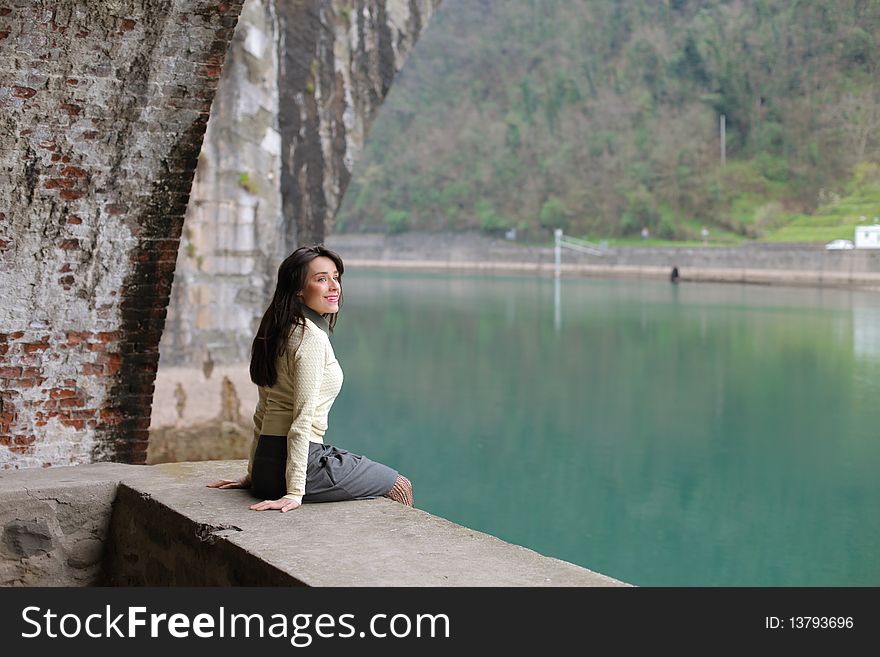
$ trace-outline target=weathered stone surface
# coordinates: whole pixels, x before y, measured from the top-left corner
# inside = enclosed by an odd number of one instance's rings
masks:
[[[183,461],[200,461],[218,459],[247,458],[253,438],[252,414],[255,403],[256,388],[249,379],[247,368],[222,366],[222,378],[212,387],[209,382],[202,381],[203,373],[190,368],[170,367],[160,370],[157,376],[157,395],[155,399],[147,459],[148,464]],[[180,400],[185,398],[179,394],[185,381],[192,391],[192,403],[177,404],[172,410],[168,391],[162,388],[172,380],[176,382],[174,395]],[[244,409],[238,393],[239,388],[244,389],[248,407]],[[191,395],[185,395],[187,401]]]
[[[6,524],[3,528],[2,542],[6,552],[15,558],[28,558],[36,555],[49,553],[55,548],[52,535],[46,522],[42,520],[28,521],[20,521],[16,520]]]
[[[209,111],[226,50],[243,0],[124,0],[108,3],[79,0],[37,0],[7,3],[0,16],[0,145],[0,330],[0,468],[15,468],[78,463],[113,458],[142,463],[146,451],[152,389],[185,208]]]
[[[285,215],[293,220],[288,228],[287,246],[322,242],[330,231],[343,193],[349,182],[353,162],[361,152],[366,134],[395,77],[439,2],[435,0],[326,0],[310,3],[293,0],[279,0],[279,13],[284,30],[285,46],[279,81],[281,107],[292,108],[279,114],[282,160],[281,190]]]
[[[85,568],[99,563],[103,557],[105,540],[98,538],[85,538],[77,542],[73,543],[68,551],[67,565],[76,568]]]
[[[151,430],[146,464],[154,464],[187,461],[202,461],[233,458],[247,458],[253,437],[253,430],[236,423],[215,420],[181,427],[161,427]]]
[[[80,586],[96,584],[102,581],[102,565],[113,500],[119,480],[129,466],[114,464],[94,464],[80,468],[69,467],[0,472],[0,526],[2,534],[0,541],[0,585]]]
[[[24,498],[0,493],[4,509],[0,514],[3,532],[0,566],[0,585],[34,585],[69,586],[93,584],[99,581],[105,541],[110,517],[111,503],[115,493],[115,483],[96,483],[84,488],[66,489],[48,489],[28,488]]]
[[[371,124],[394,79],[440,0],[248,0],[245,4],[223,70],[194,181],[161,350],[163,366],[186,363],[200,365],[210,359],[224,364],[248,359],[253,333],[271,294],[278,263],[298,245],[320,241],[331,232],[333,221]]]

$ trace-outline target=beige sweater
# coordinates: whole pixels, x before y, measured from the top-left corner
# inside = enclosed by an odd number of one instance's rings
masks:
[[[306,471],[309,441],[322,443],[328,424],[329,411],[342,386],[343,374],[333,350],[326,330],[327,321],[317,313],[307,312],[304,327],[293,327],[286,351],[277,361],[278,378],[274,386],[259,386],[259,397],[254,416],[254,434],[248,466],[248,476],[252,475],[253,461],[259,435],[287,436],[286,490],[288,495],[305,495]]]

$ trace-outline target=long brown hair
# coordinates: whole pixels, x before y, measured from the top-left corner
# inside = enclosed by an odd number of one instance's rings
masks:
[[[341,281],[344,270],[343,261],[339,255],[321,245],[299,247],[279,265],[277,281],[273,297],[263,316],[256,335],[252,343],[250,369],[251,380],[258,386],[271,386],[277,382],[277,359],[285,353],[290,332],[296,326],[305,326],[304,305],[297,295],[305,286],[310,262],[321,255],[334,261]],[[328,320],[331,332],[335,326],[338,312],[325,315]],[[341,309],[342,294],[340,289],[339,305]]]

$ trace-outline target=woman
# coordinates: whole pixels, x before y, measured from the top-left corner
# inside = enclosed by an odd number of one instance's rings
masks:
[[[295,510],[305,501],[336,501],[386,496],[409,506],[413,505],[411,482],[393,469],[369,459],[323,443],[330,408],[342,385],[342,371],[335,357],[329,338],[337,319],[342,299],[341,280],[344,268],[340,255],[320,245],[297,248],[280,266],[274,296],[263,317],[252,347],[250,373],[252,381],[259,386],[259,399],[254,416],[254,437],[250,452],[247,475],[239,480],[221,480],[207,485],[214,489],[252,488],[255,495],[264,499],[250,506],[251,510]]]

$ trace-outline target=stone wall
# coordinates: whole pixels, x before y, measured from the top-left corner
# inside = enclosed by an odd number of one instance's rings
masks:
[[[322,242],[331,231],[341,199],[350,179],[353,163],[362,150],[366,135],[398,72],[441,0],[326,0],[310,3],[293,0],[278,0],[284,46],[279,78],[280,98],[279,128],[282,136],[282,173],[281,188],[285,216],[289,218],[287,246]]]
[[[227,57],[201,153],[186,218],[168,316],[168,326],[161,343],[162,365],[229,363],[248,359],[252,336],[270,298],[278,265],[297,245],[320,242],[331,232],[334,218],[371,125],[393,81],[440,2],[434,0],[247,0]]]
[[[562,263],[615,267],[655,267],[670,268],[674,266],[707,269],[744,269],[880,274],[880,250],[826,251],[821,244],[778,244],[769,243],[734,246],[631,247],[609,248],[603,257],[562,249]],[[548,236],[546,246],[528,245],[475,232],[463,233],[342,234],[327,239],[327,245],[353,260],[395,262],[442,261],[456,263],[498,262],[553,265],[555,259],[552,237]]]
[[[184,215],[213,96],[243,0],[118,0],[111,3],[73,0],[0,0],[0,162],[4,174],[0,183],[0,407],[0,467],[11,468],[79,463],[110,459],[139,462],[145,457],[154,377]]]
[[[274,0],[246,0],[228,53],[198,162],[179,252],[166,329],[161,342],[162,365],[185,360],[199,365],[224,360],[228,352],[243,353],[250,347],[248,336],[252,329],[252,311],[241,312],[263,303],[276,259],[281,251],[279,241],[284,232],[281,209],[280,178],[281,137],[278,131],[278,87],[279,29]]]

